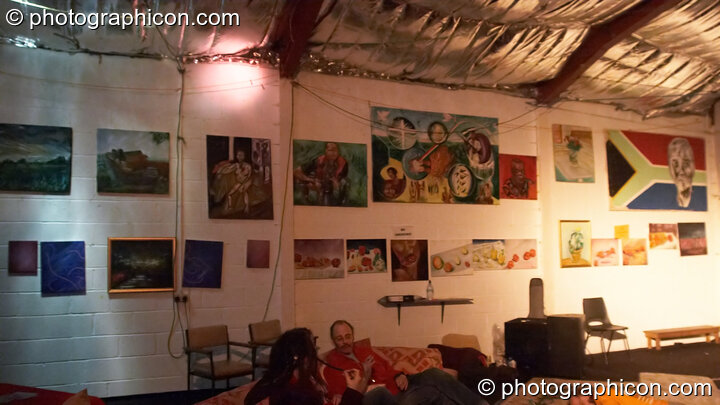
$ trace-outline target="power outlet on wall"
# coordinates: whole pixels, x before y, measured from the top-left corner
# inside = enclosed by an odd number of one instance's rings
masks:
[[[177,302],[181,302],[186,303],[188,300],[188,296],[186,295],[175,295],[174,297],[174,301]]]

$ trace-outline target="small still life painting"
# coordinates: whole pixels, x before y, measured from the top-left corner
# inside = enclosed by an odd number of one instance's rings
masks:
[[[8,275],[37,275],[38,251],[38,241],[8,241]]]
[[[327,142],[307,140],[293,140],[293,189],[295,205],[361,207],[367,207],[367,148],[365,144],[361,144],[338,142]]]
[[[386,239],[349,239],[346,241],[347,265],[348,274],[362,274],[383,273],[387,273],[387,254]]]
[[[556,182],[569,182],[590,183],[594,183],[594,159],[591,128],[586,127],[555,124],[552,125],[553,149]]]
[[[678,249],[678,224],[669,224],[649,223],[649,235],[650,249]]]
[[[472,262],[474,270],[524,269],[530,269],[537,268],[537,243],[536,239],[502,239],[498,240],[473,240],[472,253]]]
[[[629,238],[621,241],[623,254],[623,265],[648,265],[647,250],[647,240],[644,238]]]
[[[591,265],[591,247],[587,245],[591,240],[591,232],[590,221],[570,221],[562,220],[560,223],[560,243],[561,267],[587,267]]]
[[[500,194],[500,199],[522,199],[537,200],[537,181],[536,156],[500,154],[499,161],[499,180],[501,185]]]
[[[85,243],[81,241],[76,241],[72,242],[41,242],[41,290],[43,295],[49,294],[56,295],[84,294],[86,290],[85,257]]]
[[[65,127],[7,124],[0,124],[0,191],[21,191],[60,194],[70,194],[71,182],[72,138],[72,129]]]
[[[392,255],[391,256],[392,281],[407,281],[428,280],[428,240],[398,239],[392,239],[390,243]]]
[[[97,129],[97,192],[102,193],[128,193],[169,194],[169,156],[170,152],[169,141],[170,137],[168,132],[137,131],[108,129]]]
[[[613,238],[604,238],[602,239],[592,239],[591,243],[592,253],[592,260],[593,266],[615,266],[619,265],[619,257],[617,249],[618,245],[618,240]]]
[[[295,280],[313,279],[343,278],[345,273],[344,256],[345,258],[344,241],[341,239],[295,239],[294,244],[294,253],[295,275]]]
[[[430,246],[430,268],[432,278],[437,277],[467,275],[471,275],[473,271],[472,251],[473,247],[472,240],[468,239],[466,240],[443,240],[431,241]]]
[[[108,238],[108,287],[109,293],[135,292],[147,292],[170,291],[174,290],[175,270],[175,238]]]
[[[223,242],[217,241],[185,240],[185,256],[183,270],[183,287],[212,288],[221,288],[223,253]]]
[[[247,240],[246,259],[246,268],[270,268],[270,240]]]
[[[707,243],[705,229],[705,223],[678,223],[679,241],[681,256],[700,255],[707,255]]]

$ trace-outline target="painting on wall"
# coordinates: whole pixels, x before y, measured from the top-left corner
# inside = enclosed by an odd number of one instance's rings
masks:
[[[392,281],[407,281],[428,280],[428,244],[427,240],[398,239],[400,240],[390,240],[391,252]]]
[[[432,277],[471,275],[473,271],[473,264],[472,257],[473,244],[471,239],[465,240],[443,240],[431,241],[430,246],[430,269]]]
[[[590,221],[572,221],[560,220],[560,242],[561,268],[570,267],[586,267],[591,265],[591,251],[590,246],[587,246],[587,242],[591,241],[591,232]]]
[[[500,154],[499,159],[499,180],[501,185],[500,194],[500,199],[524,199],[537,200],[537,180],[536,157],[532,156]]]
[[[644,238],[629,238],[621,241],[623,254],[623,265],[647,265],[648,263],[646,246],[648,241]]]
[[[681,256],[700,255],[707,255],[707,243],[705,229],[705,223],[678,223],[679,243]]]
[[[8,275],[37,275],[38,259],[38,241],[9,241],[8,246]]]
[[[246,268],[270,268],[270,240],[247,240],[246,259]]]
[[[207,159],[208,205],[210,219],[273,219],[272,177],[271,172],[270,139],[263,139],[206,135]]]
[[[223,242],[217,241],[186,240],[185,245],[182,287],[213,288],[221,288],[223,253]]]
[[[343,239],[295,239],[294,244],[294,253],[295,275],[295,280],[314,279],[343,278],[345,273],[344,256],[345,258],[344,243]]]
[[[472,262],[474,270],[526,269],[532,269],[537,268],[537,243],[536,239],[504,239],[482,240],[473,240],[472,253]]]
[[[371,107],[373,202],[439,203],[499,204],[498,144],[498,122],[496,118],[416,111],[381,107]]]
[[[705,145],[704,139],[697,138],[630,131],[609,130],[606,144],[610,203],[611,210],[626,210],[645,209],[707,211],[707,191]]]
[[[293,140],[293,192],[295,205],[328,206],[359,207],[367,207],[367,150],[366,145],[353,143],[313,141],[309,140]]]
[[[348,274],[362,274],[383,273],[387,273],[387,248],[385,239],[350,239],[346,241],[346,248],[347,268]]]
[[[85,243],[81,241],[75,241],[71,242],[41,242],[41,291],[43,295],[63,295],[84,294],[86,290],[85,257]]]
[[[97,129],[97,193],[126,193],[169,194],[169,158],[170,150],[169,141],[170,137],[168,132],[135,131],[108,129]]]
[[[174,291],[175,269],[175,238],[108,238],[108,293]]]
[[[618,240],[613,238],[606,238],[602,239],[591,239],[592,261],[593,266],[615,266],[619,265],[619,257],[617,249],[618,244]]]
[[[72,129],[65,127],[7,124],[0,124],[0,181],[0,191],[21,191],[60,194],[70,194],[71,182],[72,136]]]
[[[649,223],[649,235],[650,249],[678,249],[678,224],[669,224]]]
[[[592,138],[592,131],[589,127],[554,124],[552,126],[553,148],[555,175],[556,181],[561,182],[594,183],[594,158]]]
[[[504,239],[505,248],[505,252],[507,263],[505,266],[506,269],[533,269],[537,268],[537,260],[536,253],[537,241],[534,239]]]

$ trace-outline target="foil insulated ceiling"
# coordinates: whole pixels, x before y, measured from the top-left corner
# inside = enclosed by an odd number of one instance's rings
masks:
[[[539,86],[564,75],[574,56],[588,52],[588,42],[599,28],[610,27],[606,35],[616,40],[583,67],[568,86],[560,88],[559,99],[598,102],[637,112],[646,117],[677,114],[708,114],[720,93],[720,0],[691,0],[664,2],[649,0],[324,0],[312,24],[302,50],[303,55],[295,70],[341,75],[416,82],[451,88],[473,88],[490,89],[542,100],[538,92]],[[62,13],[71,10],[87,13],[149,11],[160,13],[188,13],[192,18],[200,13],[238,13],[241,24],[218,26],[169,26],[120,28],[106,25],[93,30],[82,26],[40,27],[30,30],[26,23],[15,27],[0,22],[0,41],[21,46],[32,46],[70,52],[84,52],[141,57],[174,58],[204,62],[236,56],[258,58],[277,64],[278,31],[291,43],[299,35],[292,23],[283,19],[283,13],[305,7],[308,0],[216,0],[130,1],[37,0],[31,4],[21,1],[0,1],[0,15],[17,8],[28,17],[42,6]],[[612,22],[656,3],[668,6],[630,32],[616,35]]]

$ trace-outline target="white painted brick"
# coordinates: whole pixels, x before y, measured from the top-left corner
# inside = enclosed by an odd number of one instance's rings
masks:
[[[93,358],[117,357],[118,349],[117,337],[79,337],[71,339],[52,339],[24,341],[0,342],[0,346],[3,356],[0,361],[3,365],[37,363],[45,363],[65,361],[82,360]]]
[[[7,340],[43,339],[88,336],[92,334],[92,315],[59,315],[55,316],[15,317],[7,317],[2,319],[3,326],[0,330],[0,341]]]
[[[156,339],[154,334],[144,334],[140,335],[130,335],[118,336],[117,338],[119,346],[119,355],[120,357],[152,355],[157,354],[156,347]]]
[[[113,313],[137,311],[148,311],[155,310],[157,307],[158,298],[153,295],[144,295],[112,294],[110,300],[110,309]],[[171,302],[170,298],[167,300]]]

